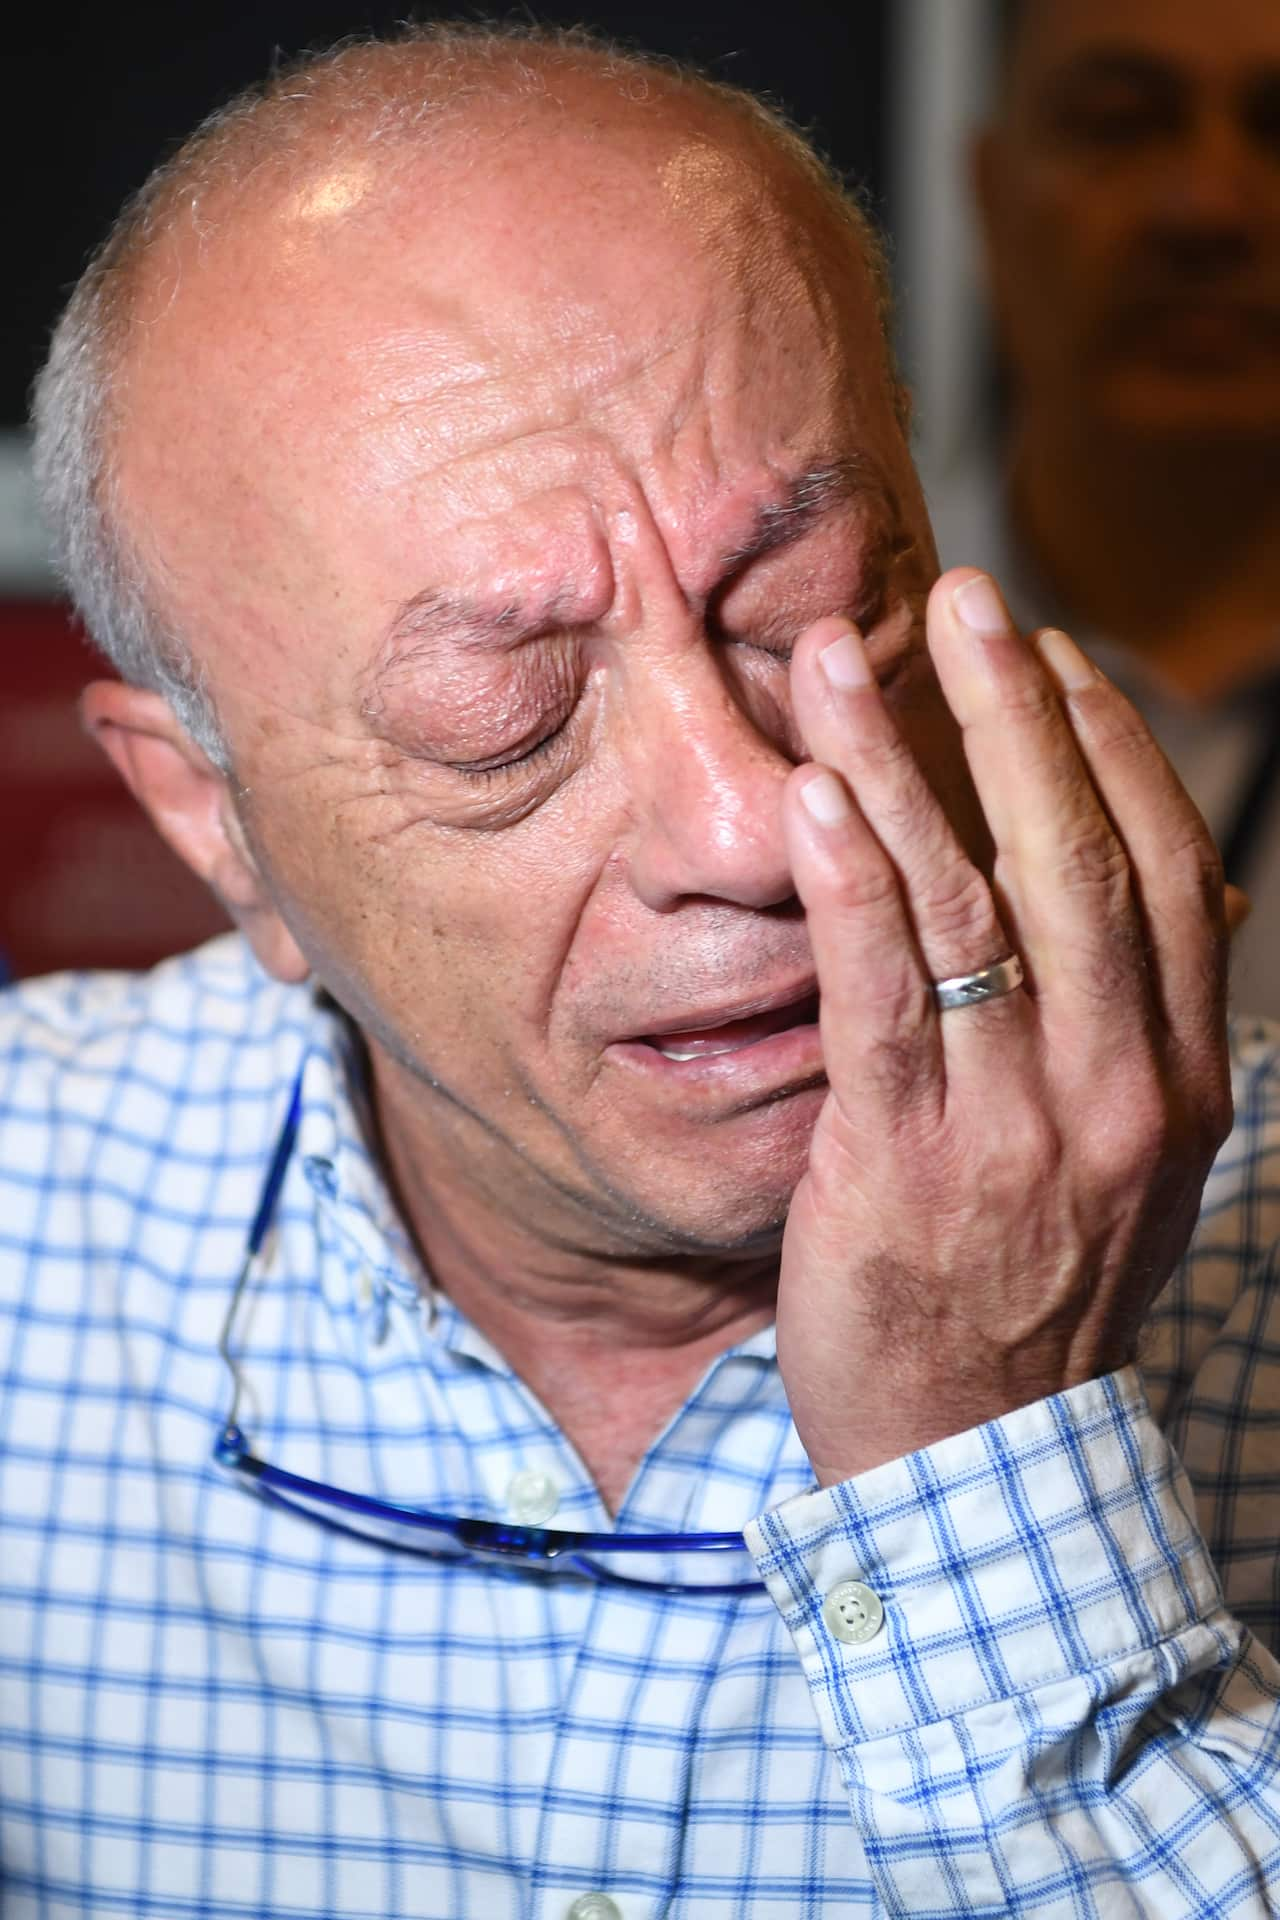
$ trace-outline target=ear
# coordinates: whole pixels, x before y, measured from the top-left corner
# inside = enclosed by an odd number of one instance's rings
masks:
[[[289,983],[307,979],[310,969],[280,915],[245,838],[236,810],[230,780],[193,741],[161,694],[113,681],[97,681],[85,688],[79,704],[83,725],[107,754],[164,839],[218,897],[250,943],[261,965],[276,978]]]

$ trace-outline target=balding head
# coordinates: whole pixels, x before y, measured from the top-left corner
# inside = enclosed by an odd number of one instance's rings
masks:
[[[385,41],[347,44],[280,70],[209,119],[127,205],[72,296],[35,392],[36,468],[57,557],[86,627],[128,680],[163,691],[202,745],[224,753],[205,674],[200,635],[182,605],[181,584],[147,514],[129,515],[116,456],[126,427],[138,419],[132,368],[185,280],[200,269],[225,320],[235,294],[208,272],[219,257],[261,297],[265,278],[252,250],[276,247],[287,232],[296,250],[324,250],[340,230],[392,220],[407,191],[436,222],[443,257],[454,254],[485,181],[510,172],[504,154],[534,155],[553,129],[599,160],[598,186],[629,149],[667,138],[679,144],[661,188],[715,246],[750,250],[760,239],[739,188],[754,174],[758,209],[780,197],[789,218],[820,231],[833,257],[844,249],[869,280],[884,319],[886,284],[875,239],[856,203],[813,151],[782,119],[751,96],[656,58],[622,51],[580,32],[495,30],[436,23]],[[580,194],[578,226],[589,229],[593,209]]]

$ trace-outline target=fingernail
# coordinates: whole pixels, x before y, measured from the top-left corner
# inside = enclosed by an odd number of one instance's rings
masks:
[[[1068,692],[1079,690],[1097,682],[1101,677],[1099,671],[1064,631],[1050,628],[1039,631],[1034,637],[1034,643],[1043,662],[1061,690]]]
[[[842,690],[850,690],[870,683],[873,677],[860,636],[852,629],[821,649],[819,660],[825,676],[832,685]]]
[[[852,810],[843,784],[835,775],[820,769],[800,789],[801,802],[815,822],[824,827],[831,827],[848,818]]]
[[[953,601],[959,618],[971,631],[983,636],[1006,635],[1011,629],[1011,622],[1003,599],[989,575],[978,574],[954,590]]]

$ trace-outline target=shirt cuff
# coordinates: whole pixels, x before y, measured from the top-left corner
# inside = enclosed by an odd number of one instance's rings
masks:
[[[1219,1582],[1195,1523],[1193,1494],[1177,1458],[1151,1416],[1137,1373],[1130,1368],[1069,1390],[829,1488],[796,1496],[747,1525],[747,1545],[795,1642],[827,1744],[836,1749],[956,1714],[1114,1662],[1171,1638],[1221,1607]],[[845,1582],[858,1582],[875,1597],[854,1593],[843,1622],[828,1598]]]

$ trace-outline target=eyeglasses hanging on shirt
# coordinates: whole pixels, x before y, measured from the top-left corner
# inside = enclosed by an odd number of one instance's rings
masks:
[[[445,1513],[390,1502],[301,1476],[255,1455],[239,1423],[243,1385],[232,1343],[236,1316],[272,1226],[301,1119],[304,1059],[293,1085],[285,1117],[269,1164],[218,1343],[233,1383],[229,1408],[219,1427],[212,1455],[238,1482],[271,1504],[307,1518],[331,1531],[386,1549],[439,1562],[462,1560],[483,1562],[512,1573],[569,1575],[611,1585],[710,1596],[764,1591],[741,1532],[637,1534],[565,1530]]]

